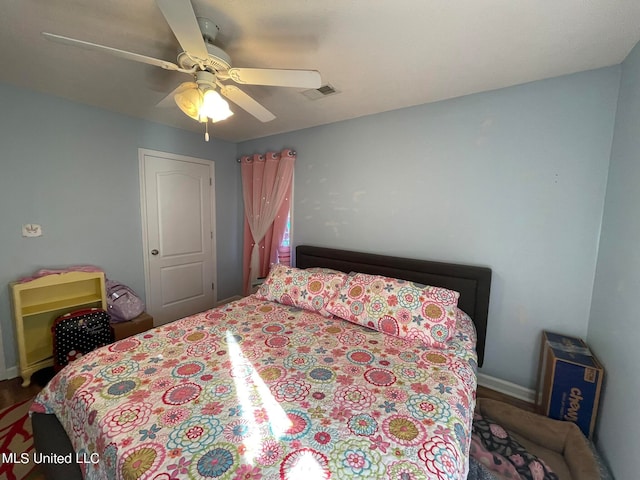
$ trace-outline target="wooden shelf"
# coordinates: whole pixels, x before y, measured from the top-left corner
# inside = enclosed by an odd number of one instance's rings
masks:
[[[49,360],[53,358],[52,353],[52,347],[43,346],[36,348],[32,349],[26,352],[26,356],[29,365],[44,361]]]
[[[27,282],[10,284],[17,344],[18,348],[20,373],[23,379],[23,386],[28,386],[32,374],[39,369],[53,364],[53,343],[51,328],[56,318],[66,313],[85,308],[96,307],[107,310],[104,272],[69,272],[49,275]]]
[[[23,306],[22,311],[22,316],[36,315],[37,314],[71,308],[80,307],[102,301],[101,295],[92,294],[80,297],[73,297],[27,306]]]

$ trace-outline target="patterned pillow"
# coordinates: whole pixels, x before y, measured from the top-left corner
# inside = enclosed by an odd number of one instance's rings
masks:
[[[329,273],[304,270],[279,264],[274,264],[271,269],[265,281],[255,294],[260,299],[274,301],[281,304],[295,306],[303,309],[317,312],[328,318],[332,317],[331,313],[327,312],[325,308],[328,303],[338,292],[346,280],[347,274],[341,272]]]
[[[453,337],[455,333],[457,302],[460,293],[439,287],[425,286],[402,280],[359,273],[348,278],[338,295],[329,302],[326,310],[343,319],[392,335],[413,340],[418,340],[431,347],[446,348],[445,343]]]
[[[333,269],[324,267],[312,267],[304,269],[306,272],[313,273],[321,273],[334,274],[338,274],[345,273],[338,270]]]

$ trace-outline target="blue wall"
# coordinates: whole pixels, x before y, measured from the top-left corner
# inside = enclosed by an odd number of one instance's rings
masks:
[[[623,64],[613,147],[607,188],[603,222],[588,334],[588,341],[606,368],[606,390],[602,400],[599,425],[597,432],[599,446],[610,463],[617,479],[637,479],[640,471],[640,410],[637,405],[640,392],[640,376],[638,372],[637,353],[640,343],[640,324],[636,302],[640,289],[640,186],[640,44],[637,44]]]
[[[146,148],[215,160],[216,176],[217,237],[219,298],[223,298],[241,291],[242,199],[236,155],[292,147],[299,152],[295,177],[293,242],[490,266],[494,271],[484,373],[530,388],[534,388],[540,332],[543,328],[586,337],[607,368],[607,388],[603,400],[598,442],[618,478],[633,478],[640,465],[630,449],[640,444],[637,429],[640,419],[632,392],[640,390],[632,351],[640,341],[633,299],[640,286],[637,246],[640,241],[640,218],[634,213],[640,198],[640,141],[640,52],[638,46],[622,65],[249,141],[238,145],[217,141],[205,144],[201,136],[0,84],[0,220],[0,285],[42,267],[86,263],[101,265],[113,277],[144,293],[137,148]],[[7,287],[0,290],[0,318],[8,367],[16,363]],[[29,222],[43,224],[44,237],[23,240],[19,226]]]
[[[491,266],[493,279],[484,373],[534,389],[541,330],[548,329],[586,337],[621,68],[612,67],[380,114],[241,143],[238,149],[241,154],[291,147],[298,151],[294,188],[293,243],[304,243],[421,258]]]
[[[0,84],[0,282],[0,318],[7,368],[17,365],[8,283],[42,268],[84,264],[99,265],[112,277],[130,286],[144,297],[144,277],[140,207],[138,148],[146,148],[213,160],[215,164],[218,280],[218,297],[222,299],[241,291],[242,200],[235,144],[221,141],[204,142],[201,135],[164,126]],[[44,235],[38,238],[22,238],[21,225],[26,223],[42,224]]]

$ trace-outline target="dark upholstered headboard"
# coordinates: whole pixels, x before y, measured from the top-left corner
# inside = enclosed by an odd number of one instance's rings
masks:
[[[427,285],[443,287],[460,293],[458,306],[473,319],[478,335],[477,347],[478,363],[482,367],[484,355],[491,279],[491,268],[413,259],[311,246],[301,245],[296,247],[296,266],[300,268],[321,267],[330,268],[348,273],[352,271],[403,279]]]

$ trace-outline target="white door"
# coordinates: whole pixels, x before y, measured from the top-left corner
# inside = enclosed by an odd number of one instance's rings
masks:
[[[210,161],[143,149],[139,150],[144,253],[145,267],[147,312],[152,315],[156,326],[214,307],[217,299],[216,280],[214,213],[214,164]]]

